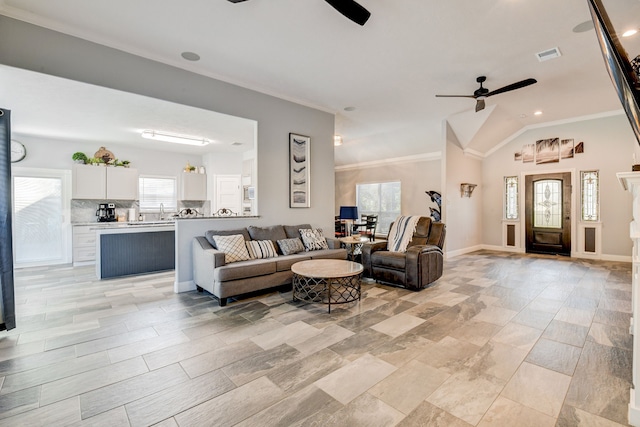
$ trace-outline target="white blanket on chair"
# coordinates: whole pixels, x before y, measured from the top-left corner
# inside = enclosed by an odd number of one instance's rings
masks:
[[[407,247],[411,240],[416,229],[417,224],[421,216],[399,216],[394,222],[389,233],[387,245],[387,250],[393,252],[406,252]]]

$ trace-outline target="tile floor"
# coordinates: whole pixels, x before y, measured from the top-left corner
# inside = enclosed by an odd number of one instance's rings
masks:
[[[98,282],[91,267],[26,269],[15,272],[18,329],[0,334],[0,426],[60,426],[77,425],[108,426],[395,426],[625,426],[631,376],[632,340],[628,332],[631,307],[631,264],[523,255],[483,251],[447,260],[443,277],[430,288],[416,293],[367,281],[363,282],[363,301],[333,308],[329,316],[324,306],[291,302],[291,292],[274,292],[234,302],[223,308],[206,293],[173,294],[173,272]]]

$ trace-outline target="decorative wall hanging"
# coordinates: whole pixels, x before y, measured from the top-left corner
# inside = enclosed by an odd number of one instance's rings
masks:
[[[290,208],[305,208],[310,207],[310,137],[296,134],[290,132],[289,137],[290,165]]]
[[[572,139],[564,139],[560,141],[560,155],[561,159],[573,158],[574,156],[574,140]]]
[[[559,161],[559,146],[560,148],[559,138],[550,138],[536,141],[536,148],[535,152],[536,160],[536,164],[554,163]]]
[[[425,193],[429,195],[431,199],[431,201],[437,205],[437,208],[430,207],[431,217],[435,222],[441,222],[441,194],[438,192],[433,190],[425,191]]]
[[[580,142],[576,144],[573,139],[561,139],[557,138],[552,138],[539,140],[534,144],[524,144],[522,150],[514,153],[514,161],[520,161],[524,163],[533,162],[537,164],[542,164],[559,162],[562,159],[568,159],[573,158],[575,154],[579,154],[584,152],[584,143]]]
[[[466,197],[470,198],[474,190],[477,186],[477,184],[467,183],[461,183],[460,185],[461,197]]]

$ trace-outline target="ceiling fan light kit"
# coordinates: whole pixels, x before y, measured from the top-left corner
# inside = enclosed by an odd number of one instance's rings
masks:
[[[347,18],[356,23],[362,26],[367,22],[370,17],[370,12],[354,0],[324,0],[335,9]],[[248,0],[227,0],[232,3],[240,3]]]
[[[533,84],[537,83],[537,80],[530,78],[514,83],[492,91],[484,87],[483,84],[486,80],[486,76],[480,76],[475,80],[480,84],[480,88],[474,91],[473,95],[436,95],[436,97],[459,97],[472,98],[476,99],[476,104],[475,111],[478,112],[484,109],[486,105],[485,103],[485,99],[491,96],[522,88]]]

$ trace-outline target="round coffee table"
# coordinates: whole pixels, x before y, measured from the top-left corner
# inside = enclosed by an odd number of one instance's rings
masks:
[[[318,259],[298,262],[292,265],[291,269],[293,273],[293,301],[302,301],[327,304],[329,314],[331,309],[331,304],[341,304],[361,300],[361,288],[360,283],[363,270],[363,265],[351,261],[328,259]]]

